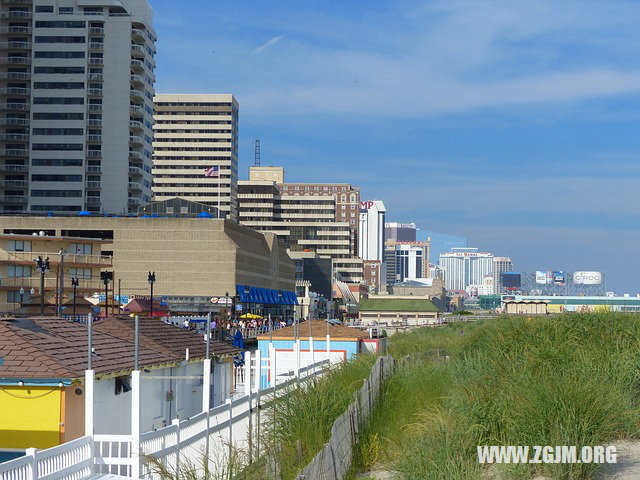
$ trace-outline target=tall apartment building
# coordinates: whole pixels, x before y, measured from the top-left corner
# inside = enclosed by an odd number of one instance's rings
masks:
[[[238,103],[232,95],[216,95],[160,94],[155,97],[154,153],[153,160],[153,191],[154,199],[160,201],[175,197],[180,197],[192,201],[218,207],[230,219],[237,219],[238,167]]]
[[[494,293],[498,294],[502,294],[507,293],[502,281],[502,273],[507,272],[513,272],[513,265],[512,260],[508,257],[494,257],[493,272],[493,277]]]
[[[147,0],[56,0],[7,0],[0,4],[0,117],[0,212],[52,212],[71,213],[86,210],[94,212],[123,213],[133,211],[151,199],[152,136],[155,54],[156,36],[152,27],[152,12]]]
[[[439,264],[444,274],[445,286],[447,290],[464,290],[470,285],[482,285],[485,277],[493,274],[493,261],[494,257],[491,253],[479,252],[477,248],[452,248],[450,252],[441,254],[439,260]]]
[[[343,206],[359,205],[359,191],[349,185],[337,184],[284,184],[284,170],[279,167],[251,167],[249,181],[238,181],[239,222],[262,232],[273,233],[283,240],[292,258],[304,258],[306,254],[316,254],[321,258],[333,258],[333,277],[348,281],[358,282],[362,280],[362,261],[354,256],[355,246],[353,242],[357,224],[357,210],[342,209]]]
[[[416,242],[417,227],[415,223],[409,223],[387,222],[385,225],[385,241],[404,242]]]

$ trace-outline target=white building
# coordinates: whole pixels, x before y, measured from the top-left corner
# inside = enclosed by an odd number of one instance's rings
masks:
[[[152,123],[156,35],[152,27],[153,19],[151,8],[146,0],[56,0],[3,1],[0,16],[0,92],[6,99],[0,103],[0,140],[4,145],[0,147],[0,212],[47,212],[72,213],[87,210],[94,212],[124,213],[133,211],[151,199]]]
[[[154,199],[159,201],[177,197],[217,207],[230,219],[237,219],[238,167],[238,104],[233,95],[201,94],[192,95],[184,94],[160,94],[155,96],[153,175],[153,191]]]
[[[451,252],[441,254],[439,261],[440,266],[444,273],[445,286],[447,290],[464,290],[470,285],[482,285],[484,277],[493,273],[493,254],[485,252],[479,252],[477,248],[452,248]]]
[[[417,280],[430,277],[431,273],[427,266],[427,244],[423,242],[410,242],[408,243],[397,243],[395,246],[395,253],[396,269],[395,267],[396,282],[404,282],[408,280]]]
[[[358,255],[364,260],[371,260],[384,261],[385,233],[385,219],[386,209],[382,201],[360,201],[359,226],[359,242]]]

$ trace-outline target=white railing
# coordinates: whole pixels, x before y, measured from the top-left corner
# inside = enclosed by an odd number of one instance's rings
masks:
[[[90,436],[86,436],[47,450],[27,449],[25,456],[12,461],[0,464],[0,480],[77,480],[85,478],[91,475],[93,462],[93,440]]]
[[[94,434],[94,466],[95,473],[108,474],[116,475],[126,477],[131,477],[133,463],[132,452],[132,437],[129,435],[116,435]]]

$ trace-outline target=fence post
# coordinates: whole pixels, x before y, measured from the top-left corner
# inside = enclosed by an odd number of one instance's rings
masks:
[[[211,378],[211,358],[206,358],[203,363],[203,397],[202,401],[203,405],[203,411],[205,412],[206,420],[206,428],[205,451],[205,459],[208,469],[210,442],[209,438],[210,424],[210,416]]]
[[[175,458],[176,456],[175,464],[175,468],[176,476],[179,477],[180,465],[180,441],[181,443],[180,434],[180,420],[176,418],[172,420],[172,425],[174,426],[176,433]],[[138,478],[137,476],[132,478]]]
[[[252,382],[251,378],[252,362],[252,356],[250,351],[245,352],[245,394],[248,395],[248,409],[249,413],[248,420],[248,446],[249,462],[251,462],[253,457],[252,453],[253,445],[253,428],[252,421],[253,423],[252,392]]]
[[[276,379],[277,372],[276,365],[276,349],[270,344],[269,356],[270,378],[270,386],[274,388],[274,395],[275,397]]]
[[[141,458],[142,454],[141,449],[141,414],[141,374],[140,370],[135,370],[131,372],[132,380],[132,391],[131,420],[132,446],[132,457],[133,462],[132,469],[132,478],[140,478],[141,474]]]
[[[30,457],[31,476],[26,480],[38,480],[39,476],[37,461],[37,448],[28,448],[25,452],[25,456]]]
[[[255,388],[257,397],[256,398],[256,456],[259,457],[260,453],[260,421],[261,399],[261,389],[262,367],[262,361],[261,354],[260,350],[256,350],[256,363]]]
[[[229,419],[229,461],[231,462],[233,451],[233,411],[232,398],[227,399]]]

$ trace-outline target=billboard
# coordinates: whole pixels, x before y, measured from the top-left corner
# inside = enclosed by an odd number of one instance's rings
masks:
[[[602,272],[584,271],[579,271],[573,273],[573,283],[577,285],[601,285],[602,283],[603,276]]]
[[[563,271],[554,271],[553,270],[552,275],[553,284],[558,285],[565,285],[566,281],[565,272]]]
[[[508,290],[516,290],[520,288],[521,284],[521,274],[517,272],[503,272],[501,275],[502,286]]]
[[[536,284],[547,284],[547,272],[543,271],[536,271],[535,276],[536,280]]]

